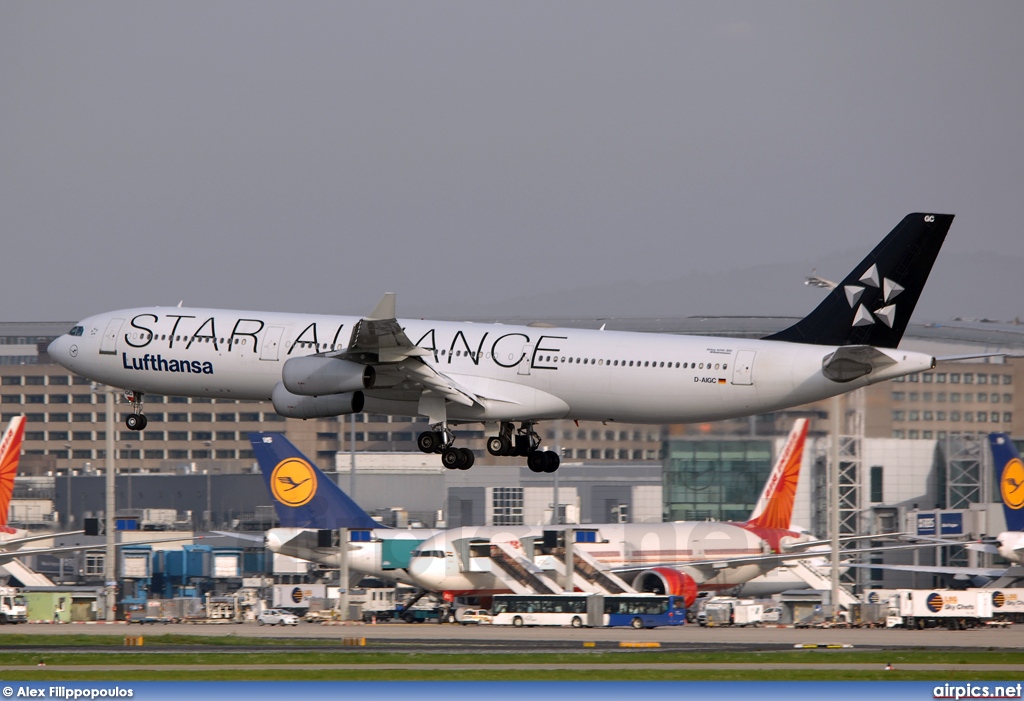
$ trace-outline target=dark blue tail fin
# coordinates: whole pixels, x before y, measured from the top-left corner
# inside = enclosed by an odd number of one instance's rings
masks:
[[[369,529],[381,527],[310,461],[285,437],[278,433],[251,433],[250,440],[282,526],[318,529]]]
[[[1008,530],[1013,531],[1024,531],[1024,463],[1009,435],[1004,433],[993,433],[989,435],[996,477],[998,482]]]

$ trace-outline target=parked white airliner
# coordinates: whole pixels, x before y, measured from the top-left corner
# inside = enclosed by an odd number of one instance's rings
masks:
[[[418,446],[425,452],[439,452],[446,468],[469,469],[474,453],[455,446],[451,425],[479,422],[497,427],[487,446],[492,455],[523,455],[535,472],[555,471],[560,458],[552,451],[541,451],[535,425],[539,420],[560,419],[662,424],[710,421],[761,413],[802,404],[933,367],[934,357],[896,349],[953,219],[953,215],[909,214],[810,315],[788,329],[760,340],[396,319],[394,295],[388,294],[367,318],[168,307],[127,309],[88,317],[49,345],[51,359],[87,378],[125,389],[134,411],[126,421],[129,430],[145,429],[144,393],[272,401],[279,415],[300,418],[326,417],[362,411],[427,417],[432,429],[419,435]]]

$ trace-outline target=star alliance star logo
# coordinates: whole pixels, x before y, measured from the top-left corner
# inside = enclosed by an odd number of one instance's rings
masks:
[[[879,320],[891,329],[895,321],[896,305],[891,303],[905,288],[889,278],[880,278],[877,265],[873,264],[868,269],[859,279],[862,285],[844,285],[843,289],[850,307],[856,309],[852,323],[853,327],[869,326]],[[875,297],[876,303],[879,291],[882,298],[882,306],[872,312],[861,301],[870,288],[877,292],[870,296]]]

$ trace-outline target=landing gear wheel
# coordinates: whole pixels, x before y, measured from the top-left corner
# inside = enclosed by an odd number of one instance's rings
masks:
[[[635,617],[631,622],[631,627],[635,629],[642,629],[644,626],[642,621],[639,617]]]
[[[458,449],[463,455],[463,463],[457,466],[457,469],[462,470],[468,470],[475,464],[475,455],[470,449],[462,448]]]
[[[455,448],[446,448],[441,453],[441,460],[444,467],[448,469],[463,469],[462,467],[467,461],[466,456],[461,449]]]
[[[417,441],[417,446],[420,451],[429,454],[439,452],[442,445],[442,438],[440,433],[432,431],[427,431],[419,434]]]
[[[134,413],[127,416],[125,423],[128,430],[135,431],[139,431],[144,430],[148,422],[147,421],[144,415]]]
[[[531,472],[538,473],[545,472],[546,460],[543,452],[536,451],[528,454],[527,459],[527,465]]]
[[[493,436],[488,439],[487,444],[487,449],[490,454],[494,456],[507,456],[511,454],[512,450],[512,443],[506,436]]]
[[[555,451],[546,451],[542,454],[545,456],[545,466],[543,472],[548,473],[553,473],[558,470],[560,463],[560,457]]]

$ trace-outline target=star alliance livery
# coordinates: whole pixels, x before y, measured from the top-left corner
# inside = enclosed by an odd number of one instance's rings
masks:
[[[432,429],[418,435],[420,450],[440,453],[445,468],[468,469],[476,459],[470,450],[456,447],[453,427],[481,422],[491,434],[486,447],[492,455],[525,457],[531,471],[552,473],[560,465],[557,453],[541,450],[537,422],[558,419],[657,424],[703,422],[759,414],[816,401],[882,381],[933,368],[935,357],[897,349],[954,216],[921,213],[908,215],[809,315],[786,330],[760,340],[560,328],[396,319],[394,294],[387,294],[367,318],[171,307],[138,308],[98,314],[82,321],[48,347],[52,360],[86,378],[123,389],[134,410],[125,422],[130,431],[146,428],[143,400],[145,393],[247,400],[270,400],[280,416],[308,419],[362,412],[426,417]]]

